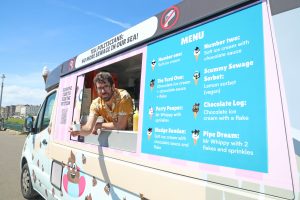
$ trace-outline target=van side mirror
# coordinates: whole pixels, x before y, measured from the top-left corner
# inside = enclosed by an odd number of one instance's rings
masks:
[[[25,119],[24,128],[26,129],[24,131],[28,133],[31,132],[33,132],[33,124],[34,120],[32,116],[30,116],[26,118]]]

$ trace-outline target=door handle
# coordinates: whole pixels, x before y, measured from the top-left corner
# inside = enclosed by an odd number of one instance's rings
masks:
[[[45,145],[49,144],[48,143],[46,139],[45,139],[41,142]]]

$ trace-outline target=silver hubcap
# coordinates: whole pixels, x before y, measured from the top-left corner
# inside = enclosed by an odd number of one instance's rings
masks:
[[[24,193],[28,193],[28,191],[30,187],[30,177],[29,172],[26,168],[23,172],[23,178],[22,182]]]

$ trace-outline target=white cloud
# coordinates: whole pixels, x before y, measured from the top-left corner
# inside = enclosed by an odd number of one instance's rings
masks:
[[[106,21],[117,25],[127,29],[131,27],[132,26],[128,23],[121,22],[110,18],[108,17],[102,16],[92,12],[87,11],[89,12],[83,12],[84,14],[98,18]]]
[[[76,6],[66,4],[66,3],[59,1],[54,1],[56,5],[67,8],[67,9],[71,9],[82,14],[93,17],[115,24],[123,28],[127,29],[131,27],[132,26],[128,23],[125,23],[111,18],[109,17],[100,15],[94,12],[88,11],[86,11]]]
[[[2,100],[2,106],[16,105],[20,104],[24,104],[37,105],[42,104],[44,98],[46,94],[46,92],[44,88],[45,87],[43,79],[40,73],[34,73],[30,74],[25,74],[21,75],[17,74],[6,74],[6,78],[4,80],[4,84]]]

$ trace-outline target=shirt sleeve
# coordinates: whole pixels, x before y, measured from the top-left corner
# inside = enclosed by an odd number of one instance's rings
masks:
[[[99,110],[98,112],[99,108],[98,98],[97,98],[93,100],[90,106],[90,111],[89,116],[98,116],[99,114]]]
[[[133,113],[133,105],[131,97],[129,95],[125,95],[121,100],[119,105],[118,114],[118,115],[123,116],[128,115],[132,115]]]

